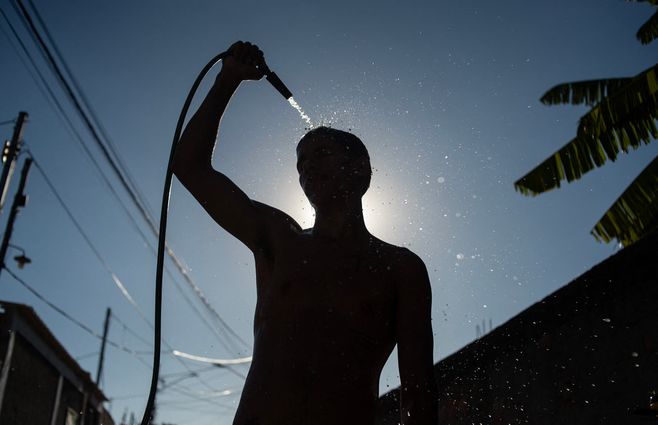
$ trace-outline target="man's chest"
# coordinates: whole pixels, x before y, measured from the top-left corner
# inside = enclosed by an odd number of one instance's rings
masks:
[[[337,247],[307,244],[303,244],[277,256],[277,258],[263,282],[259,282],[258,316],[271,319],[276,318],[284,322],[293,322],[306,321],[318,326],[346,326],[360,332],[377,336],[388,333],[393,322],[395,309],[395,280],[392,268],[381,253],[376,250],[337,249]]]

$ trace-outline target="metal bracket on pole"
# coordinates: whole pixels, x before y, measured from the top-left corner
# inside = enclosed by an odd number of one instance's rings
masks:
[[[22,140],[22,136],[24,125],[28,117],[27,113],[21,110],[15,125],[13,134],[11,139],[5,142],[2,152],[2,159],[3,165],[2,172],[0,176],[0,212],[3,208],[12,174],[14,169],[17,155],[19,151]]]
[[[5,258],[13,230],[14,222],[20,208],[25,206],[27,199],[26,195],[23,193],[30,167],[32,163],[32,158],[26,158],[21,173],[21,180],[13,202],[3,238],[0,248],[0,274],[5,265]]]

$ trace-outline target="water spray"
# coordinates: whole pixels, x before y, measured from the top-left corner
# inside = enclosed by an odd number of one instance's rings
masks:
[[[141,425],[147,425],[151,423],[159,375],[161,343],[162,288],[164,265],[164,255],[166,247],[166,232],[168,208],[173,171],[172,167],[174,155],[178,144],[187,112],[197,89],[203,79],[214,65],[227,56],[229,52],[222,52],[209,61],[196,78],[182,108],[175,131],[171,148],[165,179],[161,208],[157,260],[156,272],[155,305],[154,336],[154,351],[152,377],[148,399]],[[264,73],[267,80],[288,100],[291,105],[297,109],[305,120],[310,124],[310,120],[293,99],[290,91],[274,72],[265,65]]]
[[[309,116],[304,112],[300,106],[294,99],[290,91],[274,72],[273,72],[265,65],[264,69],[266,78],[274,87],[276,89],[286,98],[292,107],[297,110],[301,117],[309,126],[309,127],[313,127],[312,123]]]

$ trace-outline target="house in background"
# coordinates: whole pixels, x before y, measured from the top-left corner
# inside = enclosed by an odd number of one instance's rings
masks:
[[[112,419],[101,403],[108,400],[92,380],[88,372],[84,371],[52,334],[30,306],[0,301],[0,425],[115,425]]]
[[[650,408],[648,400],[658,392],[658,231],[607,259],[567,285],[535,304],[484,336],[436,364],[434,370],[439,392],[439,421],[440,425],[503,424],[563,425],[600,424],[618,425],[649,424],[658,425],[658,402]],[[381,396],[377,425],[394,425],[399,423],[399,388]]]

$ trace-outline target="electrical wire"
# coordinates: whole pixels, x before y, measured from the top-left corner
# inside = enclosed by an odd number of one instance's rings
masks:
[[[10,269],[5,266],[3,269],[7,271],[13,278],[35,296],[46,304],[62,316],[89,334],[98,339],[103,340],[103,336],[97,333],[80,321],[76,319],[46,298],[30,285],[18,276]],[[106,343],[111,346],[127,353],[135,355],[149,355],[153,353],[150,351],[145,351],[133,350],[106,338]]]
[[[13,271],[6,267],[3,268],[19,283],[34,295],[59,314],[89,334],[102,341],[103,337],[81,322],[73,317],[64,310],[53,303],[46,298],[25,281],[16,275]],[[206,399],[194,395],[190,389],[175,389],[170,387],[178,384],[178,382],[184,379],[193,377],[198,378],[198,373],[209,370],[211,368],[203,368],[199,370],[188,372],[182,372],[186,374],[179,378],[179,380],[168,384],[161,389],[169,389],[201,402],[210,403],[225,408],[230,409],[230,407],[214,402],[210,399]],[[139,355],[150,355],[152,352],[133,350],[117,343],[106,337],[106,343],[115,348],[130,354],[136,357],[143,362]],[[76,360],[81,360],[87,357],[100,354],[97,351],[76,357]],[[113,397],[109,400],[115,400],[129,398],[143,397],[143,394],[133,396]],[[212,394],[222,394],[223,390],[213,390]],[[145,364],[149,369],[149,365]]]
[[[120,171],[121,167],[113,160],[108,148],[102,140],[74,92],[66,80],[62,72],[35,25],[29,13],[20,0],[15,0],[12,4],[28,30],[41,50],[46,60],[55,74],[58,81],[78,112],[93,138],[131,199],[155,236],[158,237],[158,232],[154,220],[140,200],[138,195],[132,190],[127,178]],[[243,344],[246,348],[251,349],[250,345],[236,332],[232,329],[212,306],[203,292],[192,278],[184,265],[165,241],[166,252],[185,280],[195,293],[202,303],[220,325],[222,329],[227,331],[234,338]],[[41,19],[41,24],[46,28]],[[59,59],[64,63],[63,58]]]
[[[101,353],[97,351],[96,351],[94,352],[93,352],[78,356],[75,357],[75,360],[78,361],[78,362],[87,358],[98,356]]]
[[[28,149],[28,153],[32,159],[35,166],[39,171],[53,194],[87,244],[93,253],[101,264],[109,274],[115,284],[119,289],[123,295],[136,310],[141,317],[148,323],[149,321],[142,310],[130,294],[125,286],[109,266],[104,259],[89,237],[83,229],[56,189],[52,182],[32,153]]]
[[[213,61],[206,66],[197,80],[187,100],[180,119],[172,148],[165,184],[161,214],[158,250],[158,266],[156,280],[156,313],[154,329],[156,336],[155,340],[154,363],[151,389],[142,424],[150,422],[157,384],[157,376],[159,372],[160,355],[161,325],[162,277],[164,267],[164,256],[165,250],[178,266],[183,270],[182,265],[176,258],[172,256],[173,252],[167,245],[164,236],[166,229],[166,219],[168,198],[171,186],[171,161],[173,157],[174,149],[182,127],[182,122],[191,101],[192,96],[202,78],[215,63],[220,60],[222,55],[218,55]],[[71,88],[67,83],[30,17],[22,3],[18,0],[17,2],[25,19],[40,45],[45,52],[47,59],[74,106],[78,111],[87,127],[115,173],[149,226],[154,230],[154,223],[144,206],[140,201],[119,169],[101,140],[96,130],[89,120]],[[119,287],[126,298],[140,311],[138,306],[115,274],[105,264],[115,283]],[[105,263],[96,249],[92,249],[102,263]],[[92,246],[89,239],[85,235],[85,240]],[[57,195],[59,201],[64,205],[62,199]],[[65,208],[70,217],[73,218],[72,214]],[[77,230],[82,230],[76,222]],[[216,314],[217,318],[223,322],[220,316]],[[45,176],[41,168],[37,167],[41,172]],[[187,273],[182,274],[188,279]],[[202,300],[206,305],[205,296]],[[239,339],[238,334],[233,335]],[[55,188],[50,183],[51,189]]]
[[[108,133],[105,129],[77,80],[67,64],[49,30],[32,0],[27,0],[35,15],[44,32],[46,37],[53,49],[54,55],[59,61],[63,67],[71,83],[81,99],[81,103],[86,109],[99,132],[103,137],[107,145],[109,150],[114,156],[116,162],[130,184],[133,191],[135,192],[149,214],[153,216],[152,211],[145,196],[141,193],[134,179],[125,164]]]
[[[101,180],[109,190],[121,207],[136,231],[154,255],[158,255],[150,241],[143,232],[123,201],[114,188],[78,132],[66,113],[23,42],[15,29],[1,8],[0,12],[33,68],[28,67],[16,50],[16,52],[31,76],[34,82],[51,106],[62,120],[65,126],[81,148],[96,170]],[[180,285],[179,281],[175,278],[170,269],[166,267],[167,275],[172,279],[175,288],[202,322],[215,336],[220,344],[229,352],[240,352],[231,341],[226,332],[218,333],[218,329],[223,330],[221,323],[219,327],[212,326],[189,298]],[[198,295],[205,301],[205,296],[201,291]],[[35,72],[41,81],[41,85],[35,76]],[[193,285],[193,288],[198,288],[198,285]],[[15,122],[14,119],[8,122]],[[9,40],[9,35],[5,33]]]
[[[139,306],[132,297],[116,275],[109,267],[84,231],[66,204],[63,200],[46,174],[39,164],[34,158],[33,154],[28,150],[35,166],[40,172],[49,187],[55,195],[56,198],[85,240],[96,255],[98,259],[111,276],[113,281],[121,291],[124,296],[136,310],[142,319],[154,330],[156,326],[146,317]],[[169,354],[173,353],[173,347],[158,333],[157,335],[158,339],[155,344],[158,351],[157,356],[160,357],[160,338],[164,342]],[[173,356],[185,369],[190,370],[188,365],[178,357]],[[202,379],[198,377],[199,382],[211,390],[216,390]],[[244,377],[240,374],[234,371],[239,377]]]
[[[116,313],[113,313],[110,317],[111,320],[115,321],[126,331],[131,334],[140,341],[145,344],[150,346],[151,342],[147,340],[138,334],[134,331],[132,329],[116,316]]]

